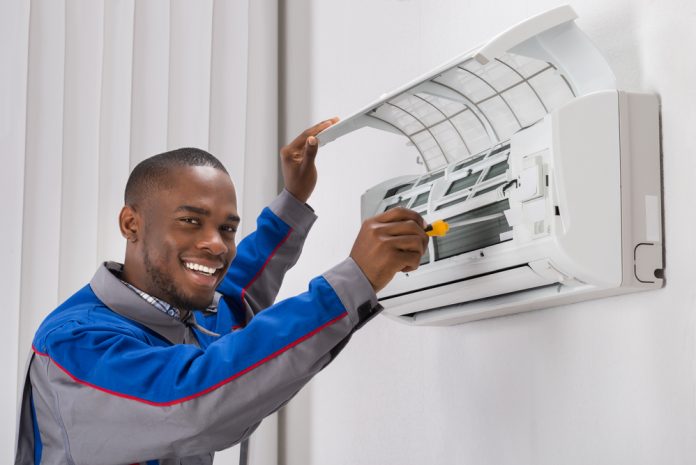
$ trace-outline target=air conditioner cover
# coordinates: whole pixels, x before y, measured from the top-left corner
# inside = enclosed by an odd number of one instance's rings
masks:
[[[609,65],[575,23],[576,15],[569,6],[562,6],[520,23],[486,43],[388,94],[318,135],[321,145],[364,126],[401,134],[417,152],[427,171],[389,179],[363,193],[361,207],[364,219],[400,205],[418,211],[429,222],[443,218],[453,226],[445,238],[433,238],[418,270],[399,275],[378,295],[387,315],[411,324],[452,324],[611,295],[661,287],[663,262],[659,130],[659,103],[656,95],[618,91]]]

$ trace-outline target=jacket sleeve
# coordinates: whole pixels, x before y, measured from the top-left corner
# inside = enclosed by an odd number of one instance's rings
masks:
[[[314,212],[305,204],[299,201],[284,189],[279,196],[262,212],[257,220],[257,229],[241,241],[238,247],[237,254],[218,289],[230,307],[245,312],[248,307],[254,315],[273,304],[281,285],[285,274],[297,261],[308,233],[316,218]]]
[[[35,358],[31,370],[32,387],[39,402],[57,409],[57,421],[61,424],[75,464],[131,463],[166,457],[184,457],[222,449],[235,444],[256,427],[261,420],[284,404],[315,374],[331,360],[333,350],[342,344],[356,327],[372,316],[367,309],[378,309],[375,293],[352,259],[347,259],[323,275],[311,281],[307,292],[280,302],[255,316],[245,329],[225,335],[204,349],[191,345],[152,345],[134,326],[107,324],[102,319],[93,317],[83,321],[66,321],[35,342]]]

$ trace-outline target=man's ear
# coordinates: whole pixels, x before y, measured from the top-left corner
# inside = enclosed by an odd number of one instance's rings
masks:
[[[119,225],[122,236],[130,242],[135,242],[138,240],[140,231],[140,216],[132,206],[128,205],[124,205],[119,215]]]

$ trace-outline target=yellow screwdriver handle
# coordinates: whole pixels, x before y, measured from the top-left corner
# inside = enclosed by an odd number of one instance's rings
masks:
[[[440,237],[445,236],[449,229],[448,223],[443,220],[436,220],[425,228],[426,234],[431,237]]]

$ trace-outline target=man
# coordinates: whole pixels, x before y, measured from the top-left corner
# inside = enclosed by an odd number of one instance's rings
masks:
[[[235,190],[227,171],[214,156],[197,149],[179,149],[144,160],[130,174],[118,223],[127,242],[124,265],[110,262],[100,266],[89,285],[78,291],[47,317],[35,335],[22,401],[16,464],[212,464],[213,451],[229,447],[249,436],[263,418],[280,408],[342,349],[352,333],[380,311],[375,292],[384,287],[396,272],[416,269],[427,244],[422,217],[411,211],[397,208],[364,222],[348,259],[311,281],[307,292],[273,305],[285,272],[296,262],[308,231],[316,217],[305,203],[316,185],[317,134],[335,122],[332,118],[308,129],[281,151],[285,190],[259,216],[256,231],[241,242],[237,253],[234,240],[238,221]]]

